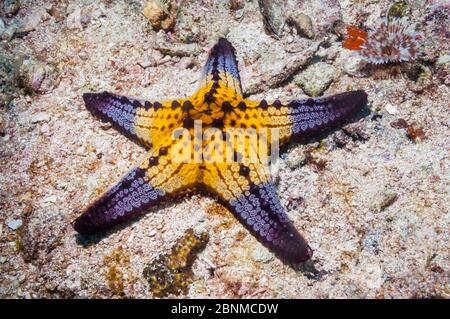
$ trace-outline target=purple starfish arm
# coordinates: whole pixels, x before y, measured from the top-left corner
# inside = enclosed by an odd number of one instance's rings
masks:
[[[83,235],[92,234],[112,227],[122,222],[140,214],[150,207],[159,203],[164,197],[165,193],[161,190],[153,187],[148,183],[145,170],[138,167],[132,170],[122,178],[122,180],[104,194],[86,209],[84,213],[73,222],[73,226],[76,231]]]
[[[294,100],[289,103],[290,116],[292,123],[292,132],[294,136],[316,132],[325,128],[334,126],[356,114],[359,111],[367,104],[367,93],[361,90],[359,91],[352,91],[326,97],[318,98],[312,98],[300,100]]]
[[[270,182],[258,185],[252,183],[250,192],[246,192],[237,198],[230,201],[225,204],[236,217],[257,239],[260,242],[284,261],[295,264],[308,260],[312,257],[313,251],[300,233],[296,229],[281,205],[275,187]]]

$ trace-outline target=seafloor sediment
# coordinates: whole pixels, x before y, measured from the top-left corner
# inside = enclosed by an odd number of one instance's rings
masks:
[[[446,1],[358,1],[336,0],[306,1],[265,1],[266,29],[257,1],[183,1],[150,2],[155,6],[142,13],[148,1],[81,0],[77,1],[6,0],[1,3],[0,98],[0,296],[8,298],[162,297],[301,298],[449,298],[449,65],[449,7]],[[314,95],[329,95],[359,88],[369,93],[368,115],[323,137],[290,146],[281,157],[275,179],[281,201],[295,225],[314,249],[313,261],[299,267],[285,265],[254,239],[227,210],[211,199],[197,194],[154,208],[139,219],[101,235],[85,238],[79,237],[69,224],[90,202],[112,185],[145,154],[144,150],[92,116],[83,105],[82,93],[106,90],[120,94],[155,99],[186,96],[193,92],[208,50],[220,35],[228,38],[236,48],[244,91],[250,98],[287,101]],[[342,35],[348,23],[370,28],[386,17],[406,17],[423,37],[419,56],[412,62],[375,66],[362,61],[355,52],[342,48]],[[159,6],[165,6],[166,12],[154,15]]]

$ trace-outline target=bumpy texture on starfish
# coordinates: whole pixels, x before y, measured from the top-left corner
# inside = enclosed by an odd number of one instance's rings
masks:
[[[295,228],[281,205],[275,188],[270,179],[268,159],[260,153],[255,160],[249,160],[248,151],[256,148],[251,138],[244,138],[244,155],[237,150],[236,146],[220,136],[225,136],[230,128],[254,129],[269,128],[267,135],[259,139],[260,146],[270,148],[272,129],[278,129],[280,144],[286,143],[294,137],[315,132],[334,125],[352,116],[366,104],[368,95],[363,91],[348,92],[324,98],[295,100],[283,105],[278,99],[272,103],[244,99],[234,49],[228,41],[222,38],[211,50],[200,81],[200,87],[190,98],[157,102],[153,102],[106,93],[88,93],[83,96],[87,108],[96,116],[111,123],[120,132],[149,149],[149,153],[140,164],[123,177],[121,181],[89,206],[83,214],[74,221],[73,226],[80,234],[91,234],[111,227],[149,209],[162,201],[195,189],[216,196],[257,239],[285,262],[298,263],[310,259],[313,251]],[[200,144],[182,142],[172,136],[175,129],[182,128],[193,137],[196,132],[196,121],[201,121],[201,134],[213,127],[219,135],[203,136]],[[175,158],[189,147],[193,150],[190,161],[180,161]],[[219,150],[194,159],[197,148]],[[232,161],[215,160],[224,154],[232,154]]]

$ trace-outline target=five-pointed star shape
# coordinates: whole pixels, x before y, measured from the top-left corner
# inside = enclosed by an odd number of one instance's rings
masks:
[[[269,128],[268,135],[258,141],[269,144],[272,129],[278,129],[280,145],[286,143],[294,137],[315,132],[334,125],[352,116],[366,104],[368,95],[363,91],[353,91],[323,98],[295,100],[283,105],[278,99],[272,103],[243,99],[238,67],[233,46],[225,39],[221,38],[211,50],[200,80],[200,87],[190,98],[153,102],[107,93],[88,93],[83,95],[86,106],[93,114],[104,120],[111,122],[113,127],[150,150],[142,162],[123,177],[121,181],[96,200],[72,223],[75,230],[82,234],[90,234],[104,230],[146,211],[160,202],[192,190],[200,190],[217,197],[258,240],[285,262],[296,263],[308,260],[312,255],[312,250],[296,229],[281,205],[275,188],[270,178],[268,161],[260,155],[249,161],[247,149],[256,149],[252,139],[245,137],[244,144],[249,148],[244,148],[245,155],[236,150],[236,145],[216,135],[201,139],[200,145],[180,143],[180,139],[173,139],[173,131],[180,127],[194,137],[195,121],[201,121],[201,133],[213,128],[225,137],[227,129],[233,128],[254,129]],[[175,158],[185,150],[209,149],[222,145],[212,157],[207,155],[194,161],[196,152],[192,152],[191,161],[181,161]],[[233,154],[231,161],[215,161],[217,153],[221,157],[224,152]]]

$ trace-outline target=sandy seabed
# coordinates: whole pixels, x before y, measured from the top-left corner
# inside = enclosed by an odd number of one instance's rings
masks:
[[[108,298],[113,297],[154,298],[143,270],[160,255],[168,253],[180,237],[190,228],[207,232],[210,240],[194,261],[188,291],[178,296],[189,298],[449,298],[449,54],[447,25],[449,8],[445,1],[408,1],[405,14],[425,39],[417,61],[387,67],[364,66],[354,53],[342,48],[335,21],[372,27],[391,9],[392,1],[349,1],[345,0],[285,1],[286,10],[272,13],[276,16],[303,12],[312,20],[311,38],[299,35],[289,26],[284,26],[278,39],[265,33],[257,1],[243,1],[230,8],[226,1],[184,1],[172,32],[155,31],[141,11],[146,1],[21,1],[17,13],[3,14],[1,51],[2,75],[9,74],[11,78],[2,78],[0,166],[0,296],[8,298]],[[362,88],[368,93],[370,114],[317,140],[291,145],[280,158],[278,175],[274,176],[282,203],[296,227],[307,239],[315,252],[310,264],[297,268],[285,265],[252,237],[228,211],[220,208],[213,198],[194,195],[155,208],[141,218],[100,236],[80,240],[70,224],[90,202],[111,186],[145,155],[145,150],[94,118],[85,108],[81,97],[84,92],[106,91],[152,99],[187,96],[193,92],[208,50],[219,36],[225,36],[236,48],[244,90],[251,98],[283,101],[307,97],[297,79],[316,63],[317,77],[310,80],[318,86],[327,81],[323,96]],[[7,36],[16,25],[15,36]]]

